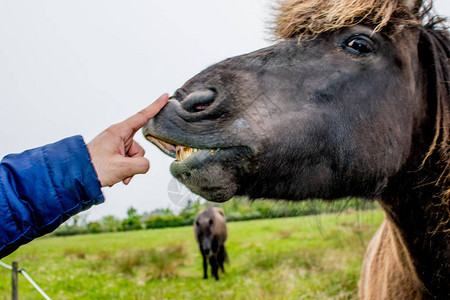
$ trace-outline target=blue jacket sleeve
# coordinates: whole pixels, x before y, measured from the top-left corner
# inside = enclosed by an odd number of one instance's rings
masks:
[[[14,154],[4,157],[0,164],[0,258],[5,256],[16,250],[19,246],[54,230],[70,217],[96,204],[102,203],[104,199],[101,191],[101,187],[85,144],[81,136],[74,136],[49,145],[29,150],[19,154]]]

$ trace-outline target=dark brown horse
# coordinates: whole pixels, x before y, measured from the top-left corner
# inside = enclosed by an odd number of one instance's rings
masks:
[[[199,246],[203,261],[204,279],[208,278],[207,272],[208,260],[211,267],[211,272],[215,279],[219,280],[218,272],[220,268],[224,273],[224,263],[227,259],[227,252],[224,244],[227,238],[227,232],[225,216],[223,210],[217,207],[207,206],[208,207],[199,212],[194,223],[194,231],[196,240]]]
[[[450,75],[449,68],[450,46],[448,31],[439,27],[440,20],[429,13],[429,7],[420,1],[402,0],[287,0],[280,4],[275,31],[282,39],[278,44],[249,54],[228,59],[205,70],[190,80],[176,92],[164,109],[144,127],[144,134],[167,154],[179,157],[171,166],[171,173],[193,191],[212,201],[225,201],[237,194],[255,198],[271,198],[297,200],[312,198],[334,199],[345,196],[356,196],[378,200],[385,213],[385,221],[369,246],[364,264],[360,291],[362,299],[450,299],[450,211],[449,196]]]

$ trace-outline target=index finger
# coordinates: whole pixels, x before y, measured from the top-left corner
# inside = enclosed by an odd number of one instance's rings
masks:
[[[155,101],[147,107],[120,123],[122,126],[130,128],[135,132],[139,130],[142,127],[153,117],[163,108],[169,99],[168,95],[166,93],[162,95]]]

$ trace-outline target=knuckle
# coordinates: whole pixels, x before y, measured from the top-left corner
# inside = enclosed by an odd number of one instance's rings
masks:
[[[112,125],[109,127],[108,127],[107,131],[111,133],[115,133],[119,130],[119,126],[118,124],[114,124]]]

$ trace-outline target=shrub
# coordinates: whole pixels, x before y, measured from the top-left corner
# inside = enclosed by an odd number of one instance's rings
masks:
[[[143,228],[140,218],[140,216],[135,216],[133,217],[124,219],[121,223],[121,227],[119,228],[123,231],[126,231],[139,230]]]
[[[164,216],[160,215],[155,215],[157,216],[152,216],[148,218],[144,221],[146,229],[147,228],[157,228],[172,227],[183,226],[183,219],[181,216],[167,215]]]
[[[61,226],[56,230],[52,233],[56,236],[67,236],[83,234],[87,234],[88,232],[87,228],[78,226],[70,226],[65,225]]]
[[[243,219],[243,217],[241,213],[237,211],[235,212],[231,212],[226,215],[226,220],[229,222],[235,221],[239,221]]]
[[[100,233],[102,231],[102,227],[100,223],[98,222],[91,222],[87,224],[87,229],[89,232],[90,233]]]
[[[103,229],[104,227],[104,231],[113,232],[117,231],[120,229],[121,225],[121,221],[113,216],[111,214],[110,216],[106,216],[102,218],[101,222],[102,226]]]

